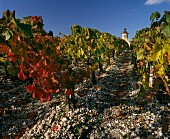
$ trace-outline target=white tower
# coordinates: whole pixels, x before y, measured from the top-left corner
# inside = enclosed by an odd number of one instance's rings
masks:
[[[126,29],[125,27],[124,30],[122,33],[122,39],[124,39],[129,45],[130,47],[130,41],[128,39],[128,34],[129,34]]]
[[[122,39],[127,40],[128,40],[128,34],[129,34],[126,29],[126,27],[122,33]]]

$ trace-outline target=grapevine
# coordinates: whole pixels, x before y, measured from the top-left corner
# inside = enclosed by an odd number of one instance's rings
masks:
[[[12,76],[17,77],[24,82],[28,82],[24,88],[31,94],[33,98],[38,98],[41,102],[46,101],[50,101],[52,94],[56,93],[63,92],[66,97],[66,104],[68,103],[67,107],[69,108],[71,103],[73,103],[75,109],[75,100],[74,91],[75,85],[81,83],[85,80],[91,78],[92,83],[95,84],[97,83],[95,75],[95,71],[99,69],[102,73],[103,69],[103,65],[105,62],[109,66],[112,52],[115,51],[122,51],[127,47],[127,43],[123,40],[112,35],[108,33],[103,33],[95,29],[87,28],[82,27],[78,25],[73,25],[71,28],[71,34],[67,35],[62,35],[54,37],[52,32],[47,33],[43,28],[44,24],[41,16],[29,16],[22,19],[17,19],[15,16],[15,11],[11,12],[8,10],[3,13],[3,17],[0,21],[2,24],[0,25],[1,31],[0,42],[0,46],[1,50],[0,53],[2,56],[1,60],[5,67],[8,73]]]
[[[170,51],[170,43],[169,39],[170,35],[170,30],[169,26],[170,22],[170,12],[166,11],[165,12],[164,14],[161,18],[161,13],[157,12],[152,13],[151,18],[150,16],[151,24],[150,28],[145,28],[140,30],[136,32],[136,36],[133,38],[132,43],[133,50],[135,57],[135,66],[137,70],[137,73],[138,77],[142,77],[140,79],[142,82],[141,91],[147,92],[145,91],[148,89],[150,89],[156,92],[158,92],[160,88],[161,84],[162,86],[162,83],[165,89],[163,93],[168,94],[170,97],[170,92],[168,84],[169,84],[169,71],[170,57],[169,59]]]

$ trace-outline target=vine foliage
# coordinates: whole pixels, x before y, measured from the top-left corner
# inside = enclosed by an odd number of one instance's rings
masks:
[[[41,102],[50,100],[52,94],[62,92],[66,97],[66,102],[70,103],[70,98],[75,103],[74,95],[74,91],[75,85],[81,83],[85,80],[88,80],[91,76],[95,77],[95,71],[99,69],[103,72],[103,64],[105,63],[110,64],[110,56],[111,52],[116,50],[123,51],[128,45],[124,40],[117,38],[108,33],[103,33],[95,29],[88,28],[84,28],[78,25],[73,25],[71,28],[71,34],[67,35],[62,35],[53,37],[53,33],[51,30],[48,34],[44,29],[43,21],[41,16],[30,16],[19,19],[15,17],[15,11],[10,12],[9,9],[3,13],[3,16],[0,20],[0,45],[1,63],[6,69],[7,73],[11,76],[16,77],[23,81],[28,83],[24,88],[31,94],[33,98],[38,98]],[[95,79],[92,79],[93,84]]]
[[[150,17],[151,23],[150,28],[144,28],[136,32],[136,36],[133,38],[132,43],[133,50],[135,57],[136,62],[135,65],[137,72],[138,77],[142,77],[141,78],[142,83],[141,90],[145,92],[146,89],[151,89],[155,91],[155,92],[159,92],[160,86],[165,86],[162,88],[165,88],[163,93],[167,94],[170,96],[169,84],[169,80],[170,76],[169,77],[170,59],[170,13],[169,11],[165,11],[163,15],[156,11],[156,12],[152,13]],[[153,81],[150,80],[153,79]]]

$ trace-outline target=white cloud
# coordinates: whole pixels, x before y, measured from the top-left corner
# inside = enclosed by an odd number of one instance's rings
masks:
[[[165,0],[147,0],[145,3],[145,5],[150,5],[163,3]],[[168,1],[170,0],[166,0]]]

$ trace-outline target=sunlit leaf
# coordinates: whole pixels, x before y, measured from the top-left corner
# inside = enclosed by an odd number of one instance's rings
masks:
[[[1,34],[4,36],[5,36],[5,40],[8,40],[12,37],[13,33],[11,30],[7,30]]]
[[[170,37],[170,25],[168,26],[167,26],[163,28],[163,32],[166,37]]]
[[[156,11],[157,12],[153,12],[150,17],[151,22],[152,22],[156,19],[157,21],[160,17],[162,15],[160,13]]]
[[[149,57],[150,61],[156,61],[160,58],[161,54],[161,51],[158,51],[151,53]]]
[[[156,72],[159,77],[162,77],[165,73],[165,69],[163,65],[160,64],[155,66]]]
[[[137,60],[141,60],[144,59],[144,49],[142,48],[140,48],[136,55],[137,55]]]

